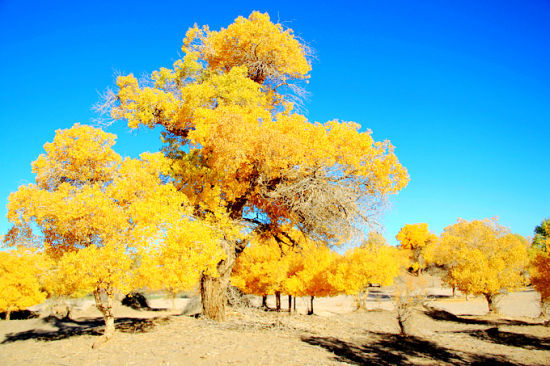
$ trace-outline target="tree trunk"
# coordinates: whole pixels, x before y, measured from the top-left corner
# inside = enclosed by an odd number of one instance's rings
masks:
[[[456,290],[456,286],[453,285],[452,288],[452,297],[455,298]]]
[[[94,292],[94,297],[96,302],[96,306],[103,316],[105,323],[105,327],[104,334],[98,339],[94,343],[92,347],[96,348],[109,340],[114,336],[115,330],[113,307],[114,294],[113,289],[109,288],[98,287]]]
[[[288,310],[290,314],[292,310],[292,296],[290,295],[288,295]]]
[[[276,310],[278,313],[281,309],[281,295],[279,291],[277,291],[275,292],[276,306]]]
[[[176,310],[176,303],[175,305],[176,295],[177,297],[176,293],[171,293],[171,310],[174,311]]]
[[[541,308],[539,317],[543,319],[546,319],[548,315],[548,305],[546,301],[541,297],[540,304],[540,308]]]
[[[488,304],[489,314],[497,314],[498,312],[495,301],[495,296],[491,294],[484,294]]]
[[[267,303],[267,295],[263,295],[262,298],[262,308],[266,309],[268,308]]]
[[[9,321],[11,316],[11,311],[9,308],[6,312],[5,319],[7,321]]]
[[[356,310],[359,310],[361,308],[361,304],[360,293],[358,293],[354,295],[355,304],[356,306]]]
[[[293,309],[295,313],[296,311],[296,296],[294,296],[293,299]]]
[[[310,299],[310,309],[308,309],[308,315],[313,315],[314,313],[313,303],[314,301],[314,296],[311,296]]]
[[[220,321],[225,321],[225,308],[227,300],[226,295],[228,286],[230,281],[230,277],[236,257],[236,247],[235,243],[231,243],[226,241],[222,241],[224,250],[227,256],[225,260],[220,261],[217,266],[218,273],[218,277],[213,277],[203,273],[201,279],[201,297],[204,316],[210,319]]]

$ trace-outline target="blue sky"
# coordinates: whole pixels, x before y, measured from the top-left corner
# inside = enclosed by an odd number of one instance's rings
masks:
[[[310,120],[323,122],[334,119],[357,122],[373,132],[375,139],[389,139],[396,147],[396,154],[409,171],[411,180],[407,188],[392,199],[391,207],[384,217],[385,235],[393,244],[398,230],[407,223],[427,222],[436,235],[459,218],[472,219],[498,216],[502,224],[523,235],[531,235],[535,226],[550,215],[550,147],[550,3],[546,1],[449,1],[265,2],[109,1],[77,2],[0,0],[1,88],[0,122],[1,126],[0,235],[9,229],[5,207],[8,195],[22,184],[33,182],[30,165],[43,150],[43,143],[52,140],[56,129],[68,128],[76,122],[89,124],[95,115],[91,108],[98,99],[98,93],[113,85],[115,72],[141,75],[171,64],[181,55],[180,46],[186,30],[195,23],[210,25],[212,30],[228,25],[239,15],[247,16],[253,10],[267,11],[276,20],[291,28],[316,51],[306,107]],[[141,151],[157,151],[160,146],[157,131],[131,131],[121,123],[107,128],[119,136],[116,150],[123,155],[137,156]]]

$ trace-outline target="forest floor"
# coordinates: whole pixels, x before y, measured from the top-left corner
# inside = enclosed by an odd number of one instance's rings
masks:
[[[102,330],[102,319],[91,301],[84,299],[74,304],[71,319],[59,319],[52,316],[21,320],[0,321],[0,365],[282,365],[332,365],[341,364],[364,365],[435,365],[508,364],[550,365],[550,329],[538,317],[538,295],[530,289],[507,295],[499,302],[500,316],[486,316],[487,306],[482,297],[466,299],[462,295],[452,299],[449,289],[431,288],[430,307],[417,308],[412,318],[414,334],[406,337],[400,335],[390,287],[372,290],[367,303],[368,311],[354,311],[354,298],[345,296],[315,300],[316,316],[305,315],[307,299],[298,299],[296,313],[264,311],[254,307],[227,309],[228,320],[222,323],[187,316],[192,299],[176,299],[176,309],[170,311],[171,302],[162,298],[150,299],[149,304],[154,309],[138,311],[118,304],[115,310],[117,331],[115,338],[98,349],[90,348]],[[256,306],[260,299],[253,299]]]

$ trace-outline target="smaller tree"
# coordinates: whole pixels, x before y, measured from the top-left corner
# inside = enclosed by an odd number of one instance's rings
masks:
[[[412,264],[411,267],[411,272],[416,273],[420,273],[425,266],[425,261],[422,253],[424,248],[429,245],[438,241],[437,236],[428,231],[428,224],[424,223],[418,223],[416,224],[408,224],[403,227],[396,236],[397,241],[399,241],[402,248],[409,251]]]
[[[466,294],[483,295],[487,300],[490,314],[497,312],[495,300],[497,296],[504,291],[515,291],[526,282],[524,275],[528,262],[527,248],[524,242],[516,235],[510,233],[509,229],[498,224],[497,219],[491,219],[467,221],[459,219],[456,224],[447,227],[441,235],[441,255],[438,260],[447,265],[447,274],[444,280],[451,285],[456,285],[459,290]]]
[[[535,234],[533,238],[533,243],[532,241],[533,246],[543,251],[544,252],[548,252],[550,248],[550,219],[544,219],[540,225],[536,226],[534,232]]]
[[[538,252],[531,263],[530,272],[530,276],[531,282],[535,288],[541,295],[541,317],[546,318],[548,314],[548,304],[550,301],[550,254],[547,252]]]
[[[6,312],[5,320],[10,320],[10,316],[13,311],[21,310],[40,303],[44,301],[46,297],[46,293],[41,290],[41,286],[39,279],[41,269],[39,263],[43,262],[38,258],[40,254],[30,252],[30,251],[19,249],[20,250],[0,251],[0,312]]]
[[[340,257],[335,270],[330,279],[332,283],[339,291],[356,297],[357,308],[366,308],[366,300],[368,296],[368,289],[370,284],[378,284],[384,286],[390,286],[407,260],[398,249],[385,245],[378,245],[367,242],[365,246],[348,250],[345,255]]]
[[[247,294],[252,294],[264,297],[268,295],[272,295],[283,291],[283,281],[287,278],[288,272],[288,261],[284,260],[284,253],[273,238],[262,240],[254,240],[244,251],[238,258],[233,269],[231,280],[232,284],[240,289]],[[278,310],[280,310],[280,303],[278,303]]]

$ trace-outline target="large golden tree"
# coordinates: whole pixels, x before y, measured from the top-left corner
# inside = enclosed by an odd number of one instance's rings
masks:
[[[402,189],[408,182],[407,171],[399,162],[389,141],[375,142],[369,132],[359,132],[360,124],[348,122],[313,123],[293,109],[293,101],[298,99],[311,70],[308,48],[294,36],[293,31],[272,22],[267,14],[253,12],[248,18],[238,17],[234,23],[217,31],[195,26],[187,32],[182,49],[184,55],[170,67],[153,72],[148,81],[140,82],[132,74],[119,77],[110,108],[112,119],[126,121],[131,128],[162,126],[166,156],[173,160],[170,173],[177,188],[188,196],[199,218],[212,211],[223,210],[237,225],[245,223],[255,232],[270,232],[280,240],[290,243],[296,242],[291,235],[284,235],[283,226],[296,228],[317,242],[336,243],[346,239],[356,224],[364,224],[387,196]],[[217,264],[219,276],[202,275],[201,291],[205,316],[215,319],[224,319],[225,291],[235,259],[247,245],[247,239],[228,235],[222,245],[227,257]]]

